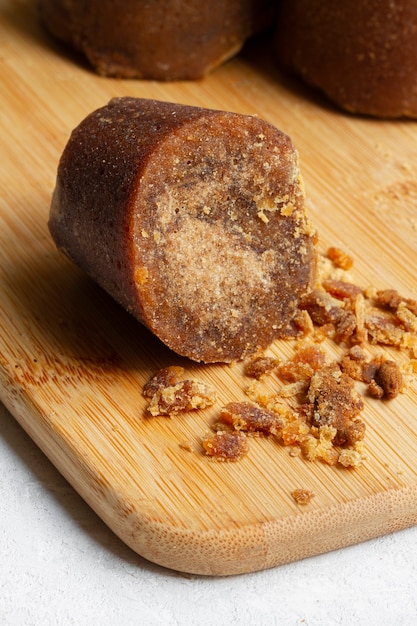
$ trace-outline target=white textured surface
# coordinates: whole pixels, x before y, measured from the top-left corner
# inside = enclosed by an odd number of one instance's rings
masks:
[[[151,626],[225,625],[264,626],[280,625],[321,626],[333,625],[402,626],[417,623],[417,528],[413,528],[360,545],[255,574],[224,578],[187,577],[154,565],[140,558],[114,536],[60,475],[0,404],[0,625],[5,626],[67,626],[119,626],[130,625]]]

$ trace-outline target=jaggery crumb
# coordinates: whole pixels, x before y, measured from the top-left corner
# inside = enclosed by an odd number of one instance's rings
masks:
[[[292,358],[288,360],[279,366],[278,371],[279,376],[284,380],[288,382],[293,382],[310,380],[314,373],[324,367],[327,359],[326,353],[319,346],[312,344],[307,344],[300,347]]]
[[[362,453],[359,450],[346,448],[342,450],[338,458],[338,462],[343,466],[347,468],[352,467],[352,468],[356,467],[362,463],[363,457]]]
[[[334,297],[340,300],[350,299],[352,300],[357,297],[358,294],[363,294],[363,289],[355,284],[339,279],[328,278],[323,281],[322,285],[325,291]]]
[[[319,460],[329,465],[336,465],[338,461],[338,452],[334,446],[334,442],[337,432],[335,428],[327,425],[317,428],[311,428],[308,434],[300,440],[299,445],[305,457],[310,461]]]
[[[151,398],[147,410],[153,417],[160,416],[169,416],[183,412],[199,409],[203,409],[213,405],[217,399],[216,391],[209,385],[195,379],[181,379],[184,374],[184,368],[177,366],[172,366],[159,370],[145,385],[143,389],[143,396]]]
[[[346,444],[351,445],[356,441],[364,438],[365,424],[356,420],[364,405],[363,401],[356,390],[353,379],[341,371],[337,364],[332,364],[313,374],[307,396],[311,407],[311,424],[316,427],[329,426],[337,429],[333,440],[335,444],[340,445]]]
[[[212,435],[208,435],[203,438],[202,445],[207,455],[218,461],[238,461],[248,453],[248,447],[247,438],[242,432],[224,431],[220,431]]]
[[[384,395],[384,391],[381,386],[377,383],[375,379],[372,379],[369,383],[368,388],[368,392],[371,397],[378,399],[382,399]]]
[[[378,290],[376,293],[376,298],[380,306],[389,308],[390,309],[396,309],[403,300],[397,291],[393,289],[386,289],[384,290]]]
[[[293,319],[293,323],[296,330],[298,334],[301,334],[306,336],[314,333],[314,326],[313,321],[310,316],[307,310],[299,309],[296,313]]]
[[[353,258],[348,254],[339,248],[335,247],[329,247],[327,251],[327,257],[332,261],[335,266],[344,270],[350,270],[353,266]]]
[[[243,431],[254,434],[276,435],[280,433],[285,425],[285,420],[276,412],[269,410],[251,402],[231,402],[221,409],[220,416],[221,421],[232,427],[237,431]]]
[[[173,385],[158,390],[152,398],[146,410],[154,417],[159,416],[169,416],[198,409],[203,409],[213,405],[216,401],[216,392],[212,387],[204,383],[194,379],[190,379],[181,381]]]
[[[143,396],[151,398],[161,389],[174,385],[180,381],[184,373],[184,368],[177,366],[170,366],[158,370],[144,386],[143,389]]]
[[[316,494],[312,491],[308,490],[298,488],[300,489],[295,489],[291,494],[293,498],[297,504],[304,505],[308,504],[315,495]]]
[[[376,299],[380,306],[390,308],[388,309],[396,310],[402,305],[406,307],[410,312],[417,316],[417,301],[413,299],[405,298],[400,295],[397,290],[391,289],[385,289],[376,291]]]
[[[403,383],[403,378],[400,370],[397,364],[389,359],[381,363],[376,372],[374,379],[376,383],[382,390],[382,397],[389,399],[395,398],[400,393]]]
[[[246,376],[254,378],[258,380],[262,378],[273,371],[277,368],[279,364],[279,360],[275,358],[262,355],[257,355],[249,360],[244,367],[244,373]]]
[[[354,313],[345,305],[345,301],[342,302],[323,289],[315,289],[302,299],[300,303],[300,308],[308,311],[313,323],[319,326],[330,324],[334,327],[336,333],[340,338],[340,340],[344,340],[353,335],[356,328],[356,319]]]
[[[340,367],[342,372],[348,375],[352,380],[363,382],[363,368],[362,363],[355,359],[348,354],[343,356],[340,362]]]

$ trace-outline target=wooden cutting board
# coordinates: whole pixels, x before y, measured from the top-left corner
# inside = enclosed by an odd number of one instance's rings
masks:
[[[349,470],[291,457],[288,450],[272,440],[252,439],[249,455],[238,463],[213,463],[202,452],[200,442],[223,403],[245,398],[242,366],[201,366],[173,355],[55,249],[46,226],[58,160],[71,131],[89,112],[116,96],[128,95],[154,98],[259,115],[289,134],[299,151],[311,215],[319,231],[321,251],[329,245],[340,246],[355,257],[354,279],[360,284],[395,288],[408,297],[416,297],[417,221],[417,127],[415,122],[387,122],[351,117],[331,108],[324,100],[279,75],[273,64],[269,41],[261,41],[202,81],[169,84],[99,78],[47,37],[38,24],[35,0],[0,0],[0,138],[2,149],[0,188],[0,399],[65,477],[117,535],[143,557],[167,567],[194,573],[222,575],[253,571],[345,546],[417,523],[417,397],[415,384],[392,402],[365,401],[367,459],[359,468]],[[142,386],[153,372],[168,364],[183,365],[188,373],[216,386],[220,400],[215,408],[180,417],[146,419]],[[290,493],[297,488],[311,489],[316,495],[307,506],[297,505]],[[270,351],[284,358],[290,348],[280,341]]]

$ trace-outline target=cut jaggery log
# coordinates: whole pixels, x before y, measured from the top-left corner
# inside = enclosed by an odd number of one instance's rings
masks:
[[[289,137],[268,123],[256,117],[144,99],[115,98],[108,105],[91,113],[73,132],[60,160],[48,225],[56,244],[122,305],[142,322],[171,349],[196,361],[211,362],[230,362],[243,358],[288,333],[300,299],[309,290],[314,279],[316,234],[305,212],[303,187],[298,164],[298,156]]]

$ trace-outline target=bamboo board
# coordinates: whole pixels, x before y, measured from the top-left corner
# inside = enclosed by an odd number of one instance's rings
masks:
[[[48,38],[39,26],[34,0],[0,1],[0,132],[2,152],[0,188],[0,399],[70,483],[121,539],[147,559],[173,569],[211,575],[235,574],[262,569],[355,543],[417,523],[417,397],[415,385],[393,402],[366,402],[368,460],[356,470],[341,469],[290,457],[287,450],[270,440],[252,440],[250,454],[236,465],[210,462],[201,452],[200,441],[223,403],[245,398],[242,366],[199,366],[173,355],[55,249],[46,226],[58,160],[71,131],[89,112],[116,96],[141,96],[259,115],[288,133],[299,151],[312,219],[320,232],[320,249],[337,244],[355,257],[354,279],[360,284],[396,288],[407,296],[416,298],[415,265],[417,250],[417,125],[413,122],[385,122],[351,117],[331,108],[326,102],[279,75],[272,62],[268,42],[259,43],[200,82],[163,84],[150,81],[121,81],[97,77]],[[169,364],[183,365],[189,373],[216,386],[219,404],[212,409],[174,419],[145,419],[142,386],[155,370]],[[289,494],[299,486],[316,492],[308,506],[299,507]],[[284,357],[288,347],[280,341],[270,351]],[[191,452],[180,444],[190,442]]]

